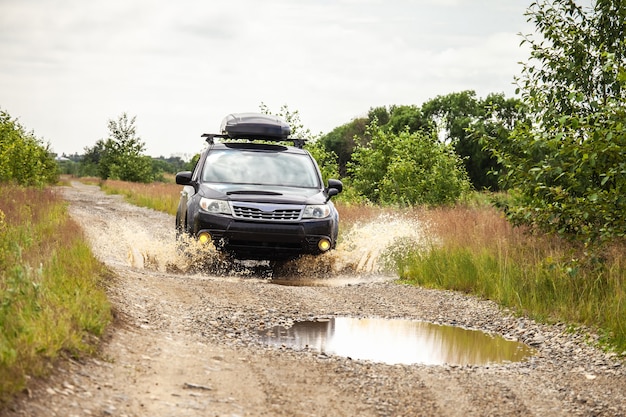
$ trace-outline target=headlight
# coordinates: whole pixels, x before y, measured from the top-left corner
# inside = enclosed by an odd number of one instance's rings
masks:
[[[230,204],[226,201],[209,199],[205,198],[200,198],[200,205],[201,209],[207,212],[212,213],[231,214]]]
[[[307,205],[304,210],[302,218],[311,218],[320,219],[328,217],[330,214],[330,206],[323,204],[325,205]]]

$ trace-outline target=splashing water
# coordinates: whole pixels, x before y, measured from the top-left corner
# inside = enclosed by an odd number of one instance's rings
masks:
[[[419,250],[427,248],[433,241],[428,232],[427,224],[414,218],[410,218],[397,214],[382,214],[372,221],[354,223],[351,228],[342,233],[336,249],[318,256],[306,255],[292,261],[277,263],[272,263],[265,261],[234,261],[216,250],[213,245],[202,244],[192,238],[182,237],[174,242],[170,239],[158,241],[152,241],[150,245],[133,245],[134,249],[129,252],[129,263],[134,267],[181,273],[206,273],[215,275],[285,278],[306,276],[310,278],[332,278],[345,275],[372,275],[390,273],[393,268],[394,256],[407,250]]]
[[[345,268],[358,273],[363,272],[368,273],[381,272],[388,264],[390,252],[398,248],[413,249],[426,247],[428,241],[426,224],[415,219],[411,219],[395,214],[382,214],[373,221],[363,224],[357,223],[347,232],[337,250],[335,255]]]
[[[319,256],[304,256],[276,271],[278,276],[301,274],[305,272],[318,278],[346,275],[372,275],[383,274],[392,272],[394,256],[401,252],[417,249],[422,250],[433,242],[428,235],[428,227],[424,222],[396,214],[382,214],[375,219],[365,223],[357,222],[348,230],[340,236],[340,240],[335,250]]]

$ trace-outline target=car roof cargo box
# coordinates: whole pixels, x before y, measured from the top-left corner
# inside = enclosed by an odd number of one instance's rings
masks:
[[[249,139],[284,140],[290,135],[291,130],[288,124],[281,119],[275,116],[257,113],[236,113],[227,115],[223,120],[220,128],[221,134],[233,139]]]

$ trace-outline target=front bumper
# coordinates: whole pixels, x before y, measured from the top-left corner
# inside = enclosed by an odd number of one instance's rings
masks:
[[[335,226],[335,221],[332,217],[321,220],[313,219],[301,220],[297,222],[268,222],[246,221],[239,220],[227,215],[219,215],[200,212],[194,223],[194,233],[197,237],[201,232],[208,232],[216,248],[227,252],[240,259],[265,259],[269,260],[286,259],[291,259],[303,254],[318,254],[322,252],[318,246],[319,242],[324,239],[329,241],[332,248],[335,244],[333,230]]]

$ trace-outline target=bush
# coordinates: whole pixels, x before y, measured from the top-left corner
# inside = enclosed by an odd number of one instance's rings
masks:
[[[367,145],[357,147],[353,155],[353,161],[349,166],[349,172],[355,189],[374,203],[409,205],[432,205],[453,203],[470,190],[470,183],[460,158],[449,145],[440,142],[434,133],[411,132],[407,129],[397,134],[383,129],[374,123],[370,127],[368,132],[372,139]]]
[[[39,186],[56,182],[58,178],[57,165],[49,151],[48,146],[38,139],[31,133],[27,133],[24,128],[5,111],[0,110],[0,183],[16,183],[22,185],[35,185]]]

